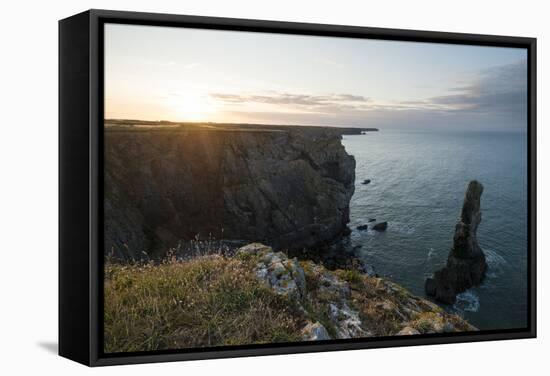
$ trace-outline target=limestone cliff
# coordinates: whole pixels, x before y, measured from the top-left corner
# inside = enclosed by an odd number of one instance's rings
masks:
[[[349,202],[354,191],[355,159],[347,154],[341,142],[341,132],[333,128],[307,127],[226,129],[214,127],[204,127],[196,129],[106,129],[104,149],[105,167],[105,251],[119,257],[140,259],[143,251],[148,252],[162,250],[180,240],[210,237],[263,242],[277,248],[292,248],[315,247],[338,238],[346,231],[349,220]]]

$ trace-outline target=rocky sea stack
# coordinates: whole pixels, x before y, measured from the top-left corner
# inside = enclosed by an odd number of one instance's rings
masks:
[[[437,300],[447,304],[453,304],[456,300],[456,295],[480,284],[484,278],[487,267],[485,256],[477,241],[477,228],[481,220],[480,200],[483,189],[482,184],[477,181],[471,181],[468,186],[464,201],[460,219],[456,226],[452,249],[449,254],[446,266],[435,272],[433,277],[426,280],[425,285],[426,293]]]

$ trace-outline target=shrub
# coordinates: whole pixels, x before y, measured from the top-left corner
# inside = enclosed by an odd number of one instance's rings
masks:
[[[360,272],[354,269],[348,269],[344,270],[337,270],[336,273],[339,277],[348,282],[351,284],[358,284],[362,283],[364,279],[364,275]]]

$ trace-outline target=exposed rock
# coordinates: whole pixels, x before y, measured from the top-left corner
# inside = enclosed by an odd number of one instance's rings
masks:
[[[374,222],[377,220],[374,218],[369,218],[368,221],[369,223]]]
[[[472,287],[477,286],[482,282],[487,268],[485,256],[477,241],[476,231],[481,219],[480,200],[483,189],[482,184],[476,181],[471,181],[467,188],[460,219],[456,226],[453,242],[453,246],[449,254],[446,266],[435,272],[433,278],[427,278],[425,285],[425,292],[443,303],[452,304],[456,301],[456,295]]]
[[[235,256],[252,263],[257,278],[278,294],[288,297],[297,313],[301,315],[305,323],[301,336],[306,340],[339,339],[378,336],[468,331],[478,330],[456,315],[447,314],[434,303],[411,294],[395,283],[361,273],[356,270],[342,270],[330,271],[323,266],[310,261],[298,262],[294,259],[289,259],[284,253],[274,251],[271,247],[258,243],[253,243],[240,248]]]
[[[453,324],[451,323],[446,322],[439,326],[437,326],[437,329],[441,328],[441,332],[446,333],[450,333],[455,331],[455,328]]]
[[[138,209],[133,206],[128,204],[124,198],[125,196],[118,187],[111,187],[109,194],[110,199],[106,199],[104,205],[104,233],[105,239],[109,239],[105,242],[105,255],[111,257],[127,261],[138,260],[142,258],[142,251],[150,250],[151,243],[143,230],[143,224],[144,220],[143,216]],[[117,207],[113,209],[113,202],[118,202]]]
[[[419,331],[411,327],[407,326],[397,333],[397,335],[401,336],[402,335],[416,335],[421,334]]]
[[[425,290],[428,296],[436,296],[437,284],[434,278],[432,277],[430,277],[426,279],[425,284]]]
[[[385,231],[387,229],[388,223],[389,222],[379,222],[381,223],[377,223],[373,226],[373,230],[380,231]]]
[[[345,302],[339,307],[332,303],[329,306],[329,316],[335,327],[338,339],[369,337],[373,335],[362,327],[362,323],[359,317],[359,312],[351,309]]]
[[[455,332],[458,331],[455,324],[464,325],[458,321],[455,323],[450,320],[448,320],[443,312],[433,312],[422,312],[418,314],[416,319],[409,323],[411,327],[415,329],[421,333],[419,334],[447,333]],[[474,329],[468,329],[469,324],[465,327],[469,330],[477,330],[472,327]]]
[[[366,179],[364,180],[363,180],[362,184],[365,185],[369,184],[371,181],[371,179]]]
[[[256,276],[278,294],[294,298],[298,301],[300,306],[302,301],[306,298],[307,290],[304,270],[295,259],[289,259],[283,252],[274,252],[272,248],[259,243],[252,243],[239,249],[236,254],[237,257],[253,256],[260,261],[255,266]],[[316,263],[310,266],[318,276],[319,293],[333,301],[327,305],[328,310],[327,314],[336,332],[337,338],[350,338],[370,336],[370,333],[362,328],[362,324],[357,311],[350,308],[348,302],[351,292],[349,284]]]
[[[252,243],[239,249],[236,255],[253,255],[258,257],[259,261],[255,269],[257,277],[264,282],[278,294],[298,298],[298,299],[306,295],[306,288],[305,275],[303,270],[296,259],[289,259],[283,252],[274,252],[271,247],[266,246],[260,243]]]
[[[324,326],[318,322],[313,323],[309,322],[302,331],[302,339],[305,341],[314,341],[327,340],[332,339]]]
[[[356,229],[363,231],[368,229],[368,225],[361,225],[356,227],[358,228]]]
[[[318,288],[320,293],[324,296],[330,296],[334,300],[339,302],[343,302],[350,298],[351,294],[351,290],[348,283],[322,267],[317,266],[317,267],[313,269],[318,269],[318,280],[320,284]]]
[[[347,154],[341,142],[341,130],[320,127],[292,127],[272,129],[229,130],[213,127],[207,129],[189,130],[182,129],[142,130],[107,129],[105,135],[105,251],[120,254],[134,252],[129,257],[138,256],[142,250],[161,252],[174,245],[180,240],[216,238],[261,241],[278,249],[315,247],[332,242],[350,231],[346,225],[349,221],[349,202],[354,192],[355,158]]]
[[[360,271],[369,274],[375,274],[372,265],[366,263],[360,255],[360,251],[361,245],[353,244],[349,241],[349,238],[341,240],[343,241],[336,242],[320,249],[315,249],[285,250],[290,257],[296,257],[300,260],[310,260],[322,265],[329,270],[346,269],[351,269]]]
[[[260,255],[262,256],[268,253],[273,253],[273,252],[272,248],[268,246],[261,243],[251,243],[241,247],[237,250],[236,256],[237,255],[252,256],[256,256]]]

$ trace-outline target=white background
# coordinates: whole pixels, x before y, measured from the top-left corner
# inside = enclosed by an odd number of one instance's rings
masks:
[[[550,130],[547,126],[548,87],[549,11],[544,8],[545,1],[483,1],[479,0],[435,1],[407,0],[344,1],[252,0],[180,0],[72,1],[5,1],[2,6],[0,72],[1,76],[0,191],[0,341],[0,375],[44,373],[58,375],[101,374],[134,375],[168,374],[279,375],[315,374],[319,375],[430,374],[460,375],[465,374],[506,375],[548,372],[550,355],[548,314],[549,258],[546,252],[549,247],[549,175],[546,166],[550,164]],[[55,355],[57,336],[57,20],[89,8],[98,8],[276,20],[524,36],[538,38],[538,264],[539,339],[446,345],[203,361],[90,369]]]

